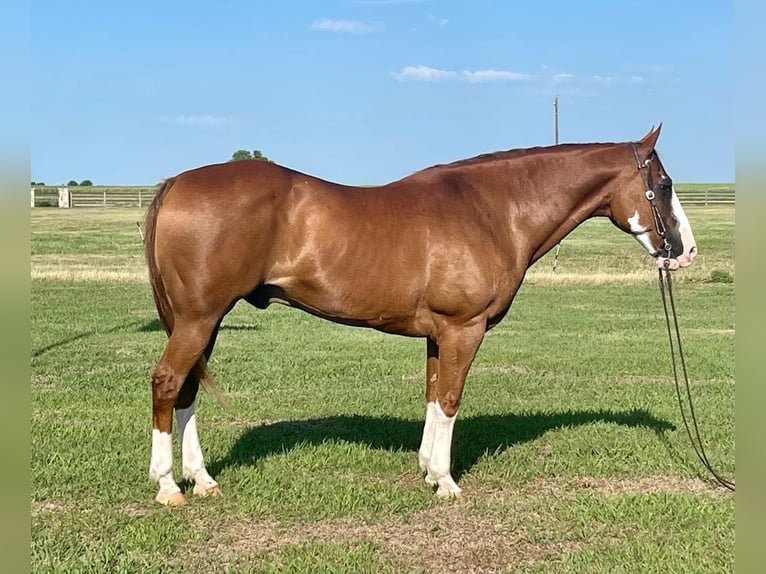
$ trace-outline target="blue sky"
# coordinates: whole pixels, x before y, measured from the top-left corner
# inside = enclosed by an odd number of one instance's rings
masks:
[[[414,0],[107,2],[32,2],[30,23],[32,38],[30,149],[32,180],[53,184],[88,178],[97,184],[152,184],[186,169],[228,160],[236,149],[259,149],[272,160],[306,173],[348,184],[385,183],[427,166],[497,150],[553,143],[553,97],[559,95],[561,142],[622,141],[641,138],[654,123],[664,122],[658,148],[671,175],[677,182],[734,181],[734,67],[732,3],[691,1],[482,1]]]

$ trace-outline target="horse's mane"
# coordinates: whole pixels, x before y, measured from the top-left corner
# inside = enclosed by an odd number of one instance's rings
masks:
[[[434,165],[420,170],[411,175],[422,173],[441,170],[458,168],[499,161],[504,161],[518,158],[577,150],[585,148],[602,147],[618,145],[614,143],[568,143],[549,146],[539,146],[527,148],[516,148],[507,150],[484,153],[476,156],[447,163]]]

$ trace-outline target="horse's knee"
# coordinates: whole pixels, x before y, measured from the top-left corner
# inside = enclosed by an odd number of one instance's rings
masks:
[[[160,364],[156,366],[151,375],[151,381],[153,401],[156,406],[161,407],[168,405],[172,406],[177,398],[180,387],[180,383],[172,368],[165,364]]]
[[[460,397],[451,391],[449,391],[439,398],[438,402],[444,415],[450,418],[456,416],[460,405]]]

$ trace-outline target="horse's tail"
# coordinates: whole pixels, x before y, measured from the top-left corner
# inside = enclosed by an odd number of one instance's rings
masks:
[[[157,262],[155,250],[157,217],[165,195],[175,182],[175,178],[168,178],[159,186],[146,214],[144,234],[144,245],[149,279],[160,322],[169,337],[172,333],[174,326],[174,315]],[[207,370],[207,359],[204,352],[186,377],[186,381],[192,380],[202,385],[207,391],[220,398],[220,394]]]

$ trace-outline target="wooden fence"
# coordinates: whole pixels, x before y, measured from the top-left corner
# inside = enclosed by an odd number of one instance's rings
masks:
[[[60,188],[46,186],[44,187],[32,187],[31,192],[31,207],[70,207],[74,208],[89,207],[105,208],[126,207],[147,207],[156,193],[156,187],[142,186],[129,187],[125,186],[118,187],[96,186]],[[62,199],[62,195],[69,196]]]
[[[733,185],[727,186],[702,186],[696,187],[691,184],[685,184],[676,188],[677,195],[683,205],[735,205],[735,189]]]
[[[76,208],[93,207],[103,208],[126,207],[147,207],[155,195],[156,188],[148,186],[120,187],[116,186],[112,187],[102,186],[61,188],[47,186],[31,188],[31,207],[72,207]],[[682,205],[735,205],[735,190],[734,185],[724,185],[718,186],[707,184],[679,184],[676,190]],[[68,194],[68,204],[61,198],[61,194]]]

